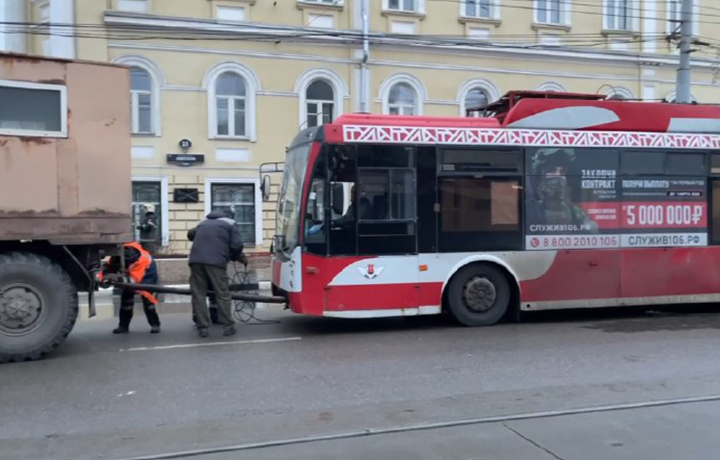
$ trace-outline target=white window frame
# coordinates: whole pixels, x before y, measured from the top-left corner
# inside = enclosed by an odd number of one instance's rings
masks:
[[[480,8],[480,3],[475,3],[483,0],[462,0],[459,2],[460,6],[460,17],[465,18],[478,19],[501,20],[500,13],[500,0],[487,0],[490,5],[489,12],[489,16],[483,16],[479,14]],[[470,15],[467,14],[467,5],[470,1],[476,4],[476,12],[478,14]]]
[[[161,188],[161,203],[162,209],[161,222],[162,232],[161,236],[162,242],[162,246],[165,247],[169,246],[170,242],[169,213],[168,176],[132,176],[131,182],[160,182]]]
[[[617,14],[609,14],[609,10],[612,5],[616,13],[621,10],[621,2],[624,0],[603,0],[603,30],[630,31],[638,31],[640,28],[640,20],[641,12],[638,6],[638,0],[627,0],[627,28],[621,28],[617,25],[622,16],[618,16]]]
[[[380,99],[382,106],[382,113],[386,115],[390,113],[390,106],[389,99],[390,91],[395,84],[400,83],[405,83],[411,86],[415,91],[416,98],[415,105],[415,116],[421,116],[424,112],[424,105],[428,98],[426,89],[420,80],[416,77],[409,74],[397,74],[390,77],[383,82],[380,87]]]
[[[46,131],[19,129],[0,128],[0,135],[16,136],[23,137],[40,137],[63,138],[67,138],[67,113],[68,109],[67,100],[67,90],[66,86],[60,85],[35,83],[22,81],[8,80],[0,80],[0,87],[56,91],[60,93],[60,131]]]
[[[558,0],[560,4],[559,7],[559,22],[554,22],[547,20],[540,20],[540,1],[544,1],[546,5],[553,0],[533,0],[533,17],[536,24],[563,26],[571,26],[571,4],[572,0]],[[552,10],[548,9],[548,14],[550,14]]]
[[[210,214],[212,207],[212,185],[217,184],[237,184],[254,185],[255,189],[254,197],[255,215],[255,240],[253,246],[258,247],[262,246],[263,238],[262,217],[263,213],[262,200],[260,188],[260,179],[242,178],[229,178],[205,177],[204,191],[205,195],[204,206],[205,215]],[[245,245],[250,247],[250,244]]]
[[[307,124],[307,88],[314,82],[318,80],[322,80],[328,83],[333,90],[334,101],[333,116],[334,120],[340,117],[344,112],[344,100],[349,97],[349,91],[346,83],[338,74],[328,69],[311,69],[299,77],[295,86],[295,93],[298,94],[299,102],[299,127],[304,128]]]
[[[411,10],[400,8],[391,8],[389,0],[383,0],[382,6],[384,11],[391,12],[402,13],[406,13],[425,14],[425,0],[414,0],[414,8]],[[401,7],[408,0],[398,0]]]
[[[207,92],[208,114],[208,135],[210,139],[224,139],[241,140],[253,142],[257,141],[256,128],[256,93],[261,90],[258,78],[250,69],[236,62],[227,61],[219,64],[212,68],[206,75],[203,81],[203,87]],[[241,136],[221,135],[217,134],[217,112],[216,81],[218,77],[227,72],[231,72],[237,74],[245,80],[245,134]]]
[[[606,96],[611,97],[615,95],[621,96],[622,100],[631,100],[636,98],[632,91],[627,88],[619,86],[615,86],[607,85],[612,86],[605,91]]]
[[[50,1],[48,0],[42,2],[38,2],[37,8],[38,14],[38,19],[37,23],[40,24],[46,25],[50,23],[51,19]],[[48,13],[46,18],[42,18],[42,13],[44,10]]]
[[[324,111],[324,105],[329,103],[332,104],[332,119],[329,121],[332,122],[336,118],[334,114],[336,110],[336,103],[334,99],[334,92],[333,95],[333,100],[326,100],[306,99],[305,108],[307,113],[307,106],[311,105],[315,107],[315,111],[314,116],[316,118],[315,122],[315,126],[321,126],[326,123],[323,122],[325,112]],[[310,114],[306,113],[306,121]],[[305,127],[309,127],[309,124]]]
[[[144,4],[144,8],[142,10],[132,9],[134,8],[127,9],[119,7],[124,0],[115,0],[115,10],[123,12],[148,13],[149,8],[149,4],[148,0],[128,0],[130,4]]]
[[[215,15],[215,19],[222,22],[246,22],[248,19],[248,9],[246,5],[215,5],[215,9],[214,11]],[[220,13],[223,9],[228,10],[237,10],[242,12],[243,19],[228,19],[220,18]]]
[[[567,92],[567,89],[562,85],[558,83],[549,81],[541,84],[537,86],[536,91],[541,91],[562,92]]]
[[[671,90],[664,96],[663,100],[669,103],[675,103],[676,99],[677,99],[677,95],[675,90]],[[693,102],[697,102],[697,100],[695,96],[691,94],[690,99]]]
[[[301,5],[304,4],[318,5],[332,7],[344,7],[344,0],[297,0],[297,3]]]
[[[134,135],[154,135],[155,131],[154,106],[152,75],[145,68],[137,67],[139,68],[147,73],[151,81],[151,90],[138,90],[132,89],[132,76],[131,79],[131,87],[130,91],[131,97],[131,133]],[[150,131],[144,132],[140,132],[140,111],[139,100],[142,95],[150,96],[151,105],[150,120]]]
[[[500,98],[501,91],[489,80],[481,79],[472,79],[468,81],[458,90],[457,99],[459,103],[460,111],[460,116],[465,116],[466,106],[465,102],[469,92],[474,89],[481,89],[487,93],[490,98],[489,103],[496,101]]]
[[[214,99],[216,120],[215,126],[215,136],[218,138],[243,138],[247,137],[247,105],[247,85],[245,79],[240,75],[234,72],[226,72],[221,75],[233,74],[237,77],[242,79],[245,90],[245,95],[218,95],[216,94]],[[217,119],[218,103],[221,99],[227,103],[228,119],[228,134],[220,134],[218,131]],[[236,133],[235,118],[236,107],[240,102],[243,107],[243,111],[245,112],[245,125],[242,133]]]
[[[153,136],[158,137],[162,136],[162,111],[161,106],[162,94],[161,96],[162,87],[166,86],[165,78],[160,68],[153,62],[143,56],[131,55],[126,55],[115,59],[112,63],[133,67],[141,68],[150,74],[152,92],[151,101],[151,114],[152,132],[148,133],[137,133],[137,126],[138,121],[136,112],[137,100],[131,88],[131,135],[142,137]]]
[[[395,110],[398,112],[393,115],[410,116],[414,116],[418,115],[418,102],[419,96],[414,88],[411,85],[410,87],[414,94],[414,100],[413,104],[401,103],[402,102],[395,103],[391,102],[388,94],[387,109],[387,114],[393,114],[392,111]],[[407,82],[398,82],[393,85],[390,91],[391,92],[394,87],[398,85],[407,85]]]
[[[677,0],[677,10],[673,12],[673,5],[672,0],[667,0],[666,7],[666,34],[671,34],[680,26],[679,22],[671,22],[671,19],[675,19],[676,14],[678,21],[681,19],[681,0]],[[692,17],[693,23],[693,29],[692,33],[695,37],[700,35],[700,0],[693,0],[693,13]]]

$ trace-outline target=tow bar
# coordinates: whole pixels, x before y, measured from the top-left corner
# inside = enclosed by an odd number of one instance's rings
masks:
[[[192,295],[191,289],[187,288],[167,287],[169,286],[130,283],[113,281],[108,281],[105,283],[113,287],[159,293],[183,295]],[[231,291],[231,299],[240,301],[275,304],[283,304],[287,303],[287,299],[283,297],[273,296],[265,296]],[[214,294],[212,291],[208,291],[208,295]]]

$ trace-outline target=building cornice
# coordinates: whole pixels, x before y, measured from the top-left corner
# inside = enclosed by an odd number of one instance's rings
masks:
[[[482,43],[468,39],[448,39],[424,36],[414,36],[416,41],[410,42],[408,37],[390,36],[376,32],[370,34],[371,45],[388,49],[409,50],[467,55],[478,54],[515,56],[519,58],[531,57],[576,60],[615,64],[663,66],[677,66],[677,57],[650,53],[644,53],[551,47],[540,45],[511,46]],[[183,31],[220,32],[233,36],[263,35],[280,39],[287,37],[297,42],[312,43],[339,46],[361,46],[361,32],[354,30],[320,29],[252,23],[225,24],[209,19],[196,19],[123,12],[105,11],[104,25],[123,27],[131,26],[138,27],[144,26],[156,30],[161,29]],[[716,68],[718,63],[708,59],[696,59],[692,60],[694,68]],[[298,37],[299,32],[306,32],[302,37]],[[306,35],[310,31],[318,35]]]

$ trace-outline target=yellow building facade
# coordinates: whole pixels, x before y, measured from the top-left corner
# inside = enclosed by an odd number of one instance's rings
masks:
[[[139,223],[148,204],[154,208],[161,228],[157,237],[164,253],[183,254],[189,249],[186,234],[209,210],[232,207],[249,251],[266,251],[273,235],[275,203],[261,201],[259,166],[265,162],[283,162],[285,149],[300,129],[329,121],[345,113],[357,111],[439,116],[463,116],[466,106],[493,100],[509,90],[538,90],[604,93],[625,99],[673,100],[678,59],[676,33],[679,23],[679,2],[666,0],[106,0],[8,0],[0,10],[0,50],[121,63],[130,67],[132,87],[128,100],[132,107],[134,212]],[[720,3],[703,0],[694,4],[693,98],[701,103],[720,103]],[[276,194],[279,180],[276,176],[272,189]]]

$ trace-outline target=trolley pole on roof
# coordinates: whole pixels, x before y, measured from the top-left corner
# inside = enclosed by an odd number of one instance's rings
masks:
[[[681,27],[680,58],[679,67],[677,72],[676,103],[688,104],[692,102],[691,97],[691,73],[690,60],[692,37],[693,23],[692,25],[693,0],[682,0],[681,9]]]

